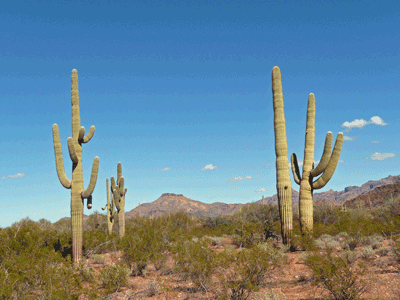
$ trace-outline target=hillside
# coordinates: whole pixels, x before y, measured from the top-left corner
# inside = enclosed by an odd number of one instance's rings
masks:
[[[341,191],[333,191],[332,189],[326,192],[314,193],[313,198],[315,201],[324,200],[340,205],[344,203],[349,207],[354,207],[358,205],[364,206],[369,205],[369,202],[372,201],[372,206],[381,205],[385,199],[390,199],[393,193],[393,197],[397,196],[400,192],[393,184],[394,180],[397,176],[390,176],[379,180],[372,180],[367,182],[361,186],[349,186]],[[141,204],[140,209],[141,216],[156,217],[176,211],[183,211],[187,213],[202,217],[209,216],[227,215],[239,210],[239,204],[230,204],[219,202],[209,204],[183,196],[182,194],[164,193],[159,198],[152,202]],[[125,213],[125,218],[130,218],[139,215],[139,206]],[[264,204],[277,204],[277,194],[264,198]],[[299,193],[292,188],[292,196],[293,206],[297,208],[299,199]],[[254,203],[262,203],[262,198]],[[86,220],[88,216],[84,215],[83,219]],[[65,217],[61,219],[68,219],[71,217]],[[296,185],[297,190],[300,187]]]

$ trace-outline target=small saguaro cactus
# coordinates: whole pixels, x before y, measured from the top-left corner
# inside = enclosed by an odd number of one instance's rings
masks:
[[[315,133],[315,98],[312,92],[309,96],[308,101],[305,141],[303,169],[302,177],[300,175],[299,168],[296,155],[293,153],[291,157],[291,162],[294,181],[300,185],[299,202],[300,226],[302,233],[305,234],[306,232],[311,233],[313,229],[313,190],[323,188],[331,178],[336,168],[342,148],[343,140],[343,133],[339,132],[335,144],[332,154],[331,153],[333,139],[330,131],[327,133],[322,157],[316,168],[314,168],[314,155]],[[317,180],[313,181],[313,178],[321,174],[322,174]]]
[[[115,205],[117,209],[119,238],[120,237],[121,239],[125,234],[125,217],[124,213],[125,203],[125,194],[127,193],[127,189],[125,188],[124,190],[124,178],[122,175],[122,166],[120,162],[119,162],[117,166],[117,180],[116,184],[115,181],[114,177],[111,177],[111,188],[113,192],[114,200]]]
[[[112,191],[111,196],[111,200],[110,202],[109,193],[109,181],[107,177],[106,181],[107,199],[107,203],[104,208],[101,209],[103,210],[107,209],[107,217],[108,231],[110,235],[112,234],[113,226],[115,222],[116,216],[115,205],[113,193]]]
[[[292,192],[288,158],[288,150],[286,132],[286,125],[284,113],[284,106],[282,88],[281,73],[279,67],[275,66],[272,72],[272,86],[273,98],[274,120],[275,145],[276,159],[276,170],[277,188],[278,202],[281,226],[281,232],[283,243],[289,246],[291,241],[293,227]]]
[[[99,166],[99,156],[94,158],[89,186],[84,190],[82,164],[82,144],[89,142],[93,136],[96,128],[92,125],[87,135],[85,137],[85,128],[81,127],[80,118],[79,102],[78,81],[77,70],[73,68],[71,79],[71,92],[72,114],[72,137],[67,138],[69,153],[72,163],[72,181],[68,179],[65,173],[59,131],[57,124],[53,124],[52,130],[53,134],[53,141],[55,154],[57,174],[62,185],[66,188],[71,190],[71,216],[72,238],[72,254],[75,265],[82,261],[82,234],[83,212],[84,199],[87,199],[87,208],[91,210],[92,204],[92,193],[95,187],[97,179]]]

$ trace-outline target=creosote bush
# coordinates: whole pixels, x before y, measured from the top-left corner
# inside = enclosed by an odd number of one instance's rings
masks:
[[[114,265],[108,266],[100,271],[99,279],[102,281],[104,287],[106,288],[107,292],[113,292],[118,291],[120,287],[126,285],[129,279],[130,273],[131,275],[131,270],[127,267],[123,265],[119,264]]]
[[[364,281],[359,278],[366,273],[366,266],[362,264],[357,264],[348,260],[340,256],[335,256],[330,250],[323,254],[315,253],[308,256],[305,263],[313,270],[313,285],[316,285],[330,292],[333,298],[339,300],[354,300],[361,299],[361,295],[365,292],[367,285]]]

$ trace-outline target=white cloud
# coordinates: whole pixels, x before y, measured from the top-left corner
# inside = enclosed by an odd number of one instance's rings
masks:
[[[378,116],[373,116],[375,117],[372,117],[370,122],[368,122],[372,124],[384,126],[388,124],[386,123]]]
[[[383,160],[387,158],[393,157],[396,155],[392,153],[373,153],[375,154],[371,155],[371,159],[374,160]]]
[[[379,143],[379,141],[373,141],[370,143]]]
[[[251,176],[247,176],[243,178],[241,177],[236,177],[227,181],[228,182],[236,182],[244,180],[249,180],[253,178]]]
[[[343,136],[343,139],[349,141],[353,141],[354,139],[354,137]]]
[[[217,166],[212,166],[214,165],[211,164],[207,165],[203,168],[201,169],[204,170],[212,170],[217,168]]]
[[[3,176],[2,179],[6,179],[7,177],[12,178],[21,178],[25,176],[25,174],[23,173],[18,173],[14,175],[11,175]]]
[[[378,116],[372,116],[369,122],[363,119],[356,119],[350,122],[347,121],[342,124],[341,127],[345,127],[349,129],[351,129],[355,127],[360,128],[360,129],[369,124],[373,124],[383,126],[388,125]]]
[[[343,163],[344,161],[343,160],[339,160],[338,162]]]
[[[362,119],[356,119],[355,121],[349,122],[347,121],[342,124],[341,127],[345,127],[350,129],[354,127],[362,128],[369,123],[366,120]]]
[[[262,188],[259,190],[254,192],[258,193],[268,191],[266,189]]]
[[[160,170],[162,171],[167,171],[171,169],[167,167],[162,169]]]

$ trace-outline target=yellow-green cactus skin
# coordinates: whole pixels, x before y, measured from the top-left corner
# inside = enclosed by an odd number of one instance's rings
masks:
[[[72,136],[67,139],[68,146],[70,157],[72,161],[72,181],[68,179],[65,173],[58,124],[52,125],[53,141],[55,154],[57,174],[62,185],[66,188],[71,190],[71,216],[72,238],[72,252],[74,264],[78,264],[82,259],[82,234],[83,212],[84,199],[88,199],[86,204],[89,210],[92,206],[92,193],[95,187],[97,179],[99,166],[99,157],[95,157],[93,162],[90,182],[86,190],[84,189],[82,167],[82,144],[89,142],[93,136],[96,128],[92,125],[87,135],[85,137],[85,128],[80,125],[79,95],[78,88],[78,80],[77,69],[72,70],[71,83],[72,122]]]
[[[111,192],[111,202],[109,196],[109,191],[110,187],[109,186],[109,181],[107,177],[106,181],[107,201],[107,203],[104,208],[101,209],[103,210],[107,209],[107,222],[109,235],[111,235],[112,234],[113,226],[115,222],[116,217],[115,204],[114,199],[113,192]]]
[[[127,191],[126,187],[124,190],[124,178],[122,175],[122,166],[120,162],[119,162],[117,166],[117,183],[115,183],[115,181],[114,177],[111,177],[111,189],[113,192],[114,199],[115,205],[117,209],[118,225],[118,230],[119,236],[120,238],[124,237],[125,233],[125,217],[124,213],[125,203],[125,196],[127,192]]]
[[[284,106],[282,88],[281,73],[279,67],[275,66],[272,71],[272,86],[273,98],[274,120],[275,145],[276,159],[276,169],[277,189],[278,201],[281,225],[281,231],[283,243],[287,245],[290,245],[293,227],[292,194],[288,157],[288,150],[286,132],[286,126],[284,112]]]
[[[299,168],[296,155],[293,153],[291,157],[291,163],[293,175],[295,182],[300,185],[299,202],[300,227],[303,234],[311,234],[313,230],[313,190],[320,189],[326,185],[331,178],[336,168],[340,155],[343,143],[343,133],[339,132],[335,144],[332,154],[331,153],[333,139],[331,131],[327,133],[322,157],[316,168],[314,168],[314,155],[315,133],[315,96],[311,93],[308,98],[307,119],[306,123],[305,146],[304,152],[303,171],[302,176],[300,176]],[[317,180],[313,181],[315,177],[321,175]]]

